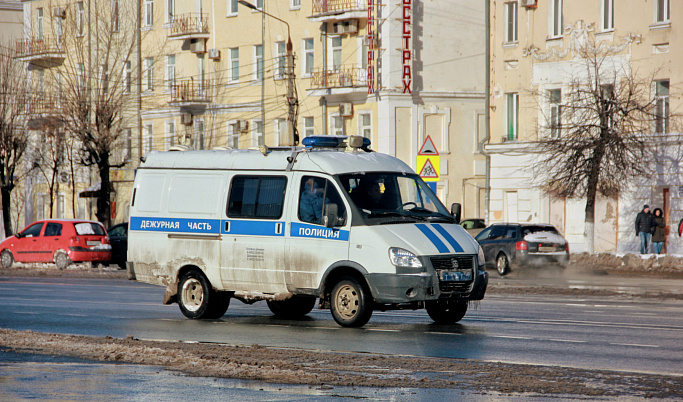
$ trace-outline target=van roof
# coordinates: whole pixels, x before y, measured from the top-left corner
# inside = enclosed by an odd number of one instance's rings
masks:
[[[275,149],[264,156],[259,150],[208,150],[174,151],[170,152],[154,151],[147,154],[139,168],[182,169],[190,169],[276,171],[285,171],[289,163],[288,159],[294,152],[290,149]],[[415,173],[409,166],[397,158],[377,152],[347,152],[336,150],[305,150],[297,147],[298,155],[292,170],[321,172],[329,174],[338,174],[358,172],[368,172],[395,171],[405,173]]]

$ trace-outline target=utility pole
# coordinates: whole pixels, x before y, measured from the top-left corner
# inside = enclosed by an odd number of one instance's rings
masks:
[[[298,106],[299,108],[298,99],[295,89],[294,59],[291,38],[288,38],[287,46],[286,63],[287,85],[287,97],[288,111],[289,131],[291,134],[291,145],[294,146],[298,145],[299,139],[297,124]]]

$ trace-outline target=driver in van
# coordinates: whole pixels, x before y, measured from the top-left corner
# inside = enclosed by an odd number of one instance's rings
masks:
[[[319,186],[319,185],[313,177],[309,177],[303,184],[302,194],[301,195],[299,209],[299,214],[302,221],[313,223],[320,223],[321,221],[323,200],[323,190]]]
[[[358,189],[359,193],[355,200],[354,200],[359,208],[369,210],[374,210],[386,208],[382,199],[383,195],[381,191],[379,183],[374,181],[372,182],[362,182]]]

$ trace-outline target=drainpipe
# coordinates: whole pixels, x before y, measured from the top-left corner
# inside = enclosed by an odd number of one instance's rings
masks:
[[[485,3],[485,15],[486,19],[485,24],[486,39],[485,43],[486,61],[485,78],[486,82],[485,119],[485,137],[479,144],[479,152],[484,155],[486,159],[485,198],[485,214],[484,219],[487,224],[489,220],[490,200],[490,179],[491,159],[490,155],[485,150],[485,145],[490,141],[490,105],[491,87],[490,78],[491,80],[490,68],[491,59],[490,52],[490,34],[491,30],[490,23],[490,1],[486,0]]]
[[[328,25],[325,21],[322,26],[322,38],[323,44],[322,48],[323,54],[323,61],[322,70],[324,87],[326,86],[327,76],[327,41],[328,43],[327,33]],[[322,113],[322,134],[327,136],[327,101],[325,97],[321,97]]]

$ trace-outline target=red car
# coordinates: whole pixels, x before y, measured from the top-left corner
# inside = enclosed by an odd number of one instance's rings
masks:
[[[48,219],[35,222],[13,236],[9,237],[0,243],[0,263],[3,268],[9,268],[15,262],[54,262],[59,269],[63,269],[73,262],[95,261],[104,262],[110,262],[112,250],[107,233],[103,225],[96,221],[53,219]]]

